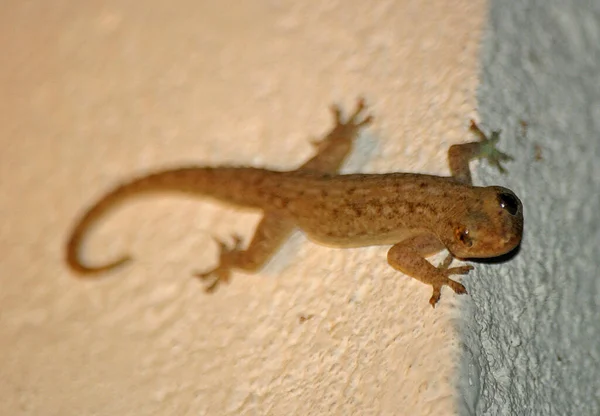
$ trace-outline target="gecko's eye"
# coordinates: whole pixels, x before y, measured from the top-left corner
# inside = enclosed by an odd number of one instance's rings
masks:
[[[455,236],[456,240],[460,241],[465,247],[472,247],[473,245],[473,241],[469,235],[469,231],[466,227],[462,226],[458,226],[455,230]]]
[[[514,195],[507,193],[499,193],[497,197],[501,208],[508,212],[509,214],[513,216],[517,214],[520,205],[518,199]]]

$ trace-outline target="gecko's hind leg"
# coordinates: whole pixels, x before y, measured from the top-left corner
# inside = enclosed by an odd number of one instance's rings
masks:
[[[229,245],[218,240],[220,247],[219,264],[213,269],[207,272],[193,274],[207,282],[205,289],[208,293],[214,292],[218,287],[220,283],[228,283],[230,279],[232,270],[236,269],[250,273],[257,272],[268,262],[293,231],[294,225],[288,220],[271,213],[266,213],[259,224],[247,249],[242,250],[242,240],[238,235],[233,235],[233,244]]]

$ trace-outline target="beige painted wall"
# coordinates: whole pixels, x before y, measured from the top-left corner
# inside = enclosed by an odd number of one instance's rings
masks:
[[[394,414],[443,416],[455,414],[456,358],[459,346],[455,328],[459,300],[446,288],[437,310],[427,304],[431,289],[392,270],[385,262],[386,247],[355,250],[336,250],[318,247],[297,234],[267,268],[256,276],[236,275],[231,284],[210,297],[190,274],[213,265],[216,250],[207,233],[225,237],[236,232],[248,238],[259,217],[203,201],[166,196],[134,201],[107,219],[90,237],[86,256],[99,262],[130,249],[138,260],[129,267],[99,280],[77,281],[63,264],[63,245],[75,218],[88,205],[117,182],[150,169],[187,163],[209,164],[230,163],[292,168],[311,155],[310,137],[318,137],[332,125],[327,108],[334,101],[348,108],[359,94],[365,96],[377,121],[363,136],[347,171],[379,172],[406,170],[446,174],[445,153],[451,143],[466,140],[467,119],[476,116],[477,54],[485,11],[484,1],[221,1],[40,1],[4,0],[0,9],[0,48],[4,57],[0,72],[0,251],[2,255],[0,266],[0,415],[148,415],[152,414],[213,415]]]

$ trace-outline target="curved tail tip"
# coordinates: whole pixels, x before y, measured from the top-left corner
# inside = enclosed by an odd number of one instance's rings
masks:
[[[68,259],[68,264],[71,269],[77,273],[82,277],[85,275],[94,275],[109,271],[123,266],[131,261],[132,257],[127,255],[106,265],[94,267],[95,266],[87,266],[83,264],[78,261],[72,261],[72,259]]]

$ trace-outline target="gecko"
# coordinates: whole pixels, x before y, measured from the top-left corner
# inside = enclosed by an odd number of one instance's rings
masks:
[[[506,171],[501,163],[512,158],[496,148],[500,131],[493,131],[489,137],[472,121],[469,129],[478,140],[451,146],[447,152],[451,176],[438,176],[414,173],[340,174],[339,170],[352,150],[353,143],[363,128],[372,123],[373,115],[366,115],[366,105],[364,99],[358,99],[354,111],[344,119],[340,107],[331,105],[335,125],[322,140],[311,142],[316,150],[315,155],[295,170],[280,171],[254,167],[218,166],[187,166],[161,170],[143,175],[118,185],[87,210],[75,225],[66,244],[66,263],[78,276],[95,276],[124,265],[132,259],[128,254],[104,265],[89,265],[80,258],[84,238],[90,228],[111,210],[135,195],[162,192],[173,192],[210,198],[232,205],[262,210],[263,215],[246,249],[240,236],[234,235],[229,243],[213,237],[219,246],[219,264],[211,270],[193,273],[205,282],[205,292],[214,292],[220,284],[229,282],[233,270],[255,274],[270,260],[295,229],[299,229],[311,240],[325,246],[351,248],[379,245],[392,245],[387,254],[387,262],[392,268],[431,286],[433,291],[429,302],[434,308],[440,299],[442,286],[448,286],[457,294],[467,294],[466,288],[449,276],[466,274],[474,268],[470,265],[449,267],[454,259],[464,260],[498,257],[512,251],[520,244],[523,230],[523,205],[513,191],[501,186],[478,187],[473,185],[469,164],[471,160],[484,159],[501,171]],[[445,250],[449,252],[444,261],[436,267],[426,258]]]

